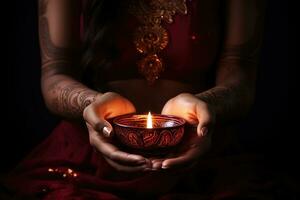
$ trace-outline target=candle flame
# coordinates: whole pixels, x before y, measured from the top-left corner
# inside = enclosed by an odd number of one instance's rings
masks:
[[[147,118],[147,128],[153,128],[152,121],[151,111],[150,113],[149,111]]]

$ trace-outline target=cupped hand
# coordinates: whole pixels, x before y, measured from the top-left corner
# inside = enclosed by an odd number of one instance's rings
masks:
[[[128,153],[121,150],[112,142],[113,128],[111,124],[106,120],[116,116],[135,112],[135,108],[133,104],[127,99],[123,97],[116,93],[110,92],[106,93],[97,95],[95,100],[93,103],[86,107],[83,113],[83,117],[86,123],[87,128],[88,128],[90,144],[95,148],[95,150],[102,154],[105,160],[114,168],[119,171],[129,172],[133,172],[144,171],[150,168],[151,162],[147,159],[142,156]]]
[[[166,158],[160,159],[152,159],[152,165],[154,169],[166,169],[179,168],[191,166],[196,163],[203,154],[208,151],[211,145],[211,132],[212,132],[215,120],[215,113],[213,109],[205,102],[193,95],[188,93],[183,93],[169,100],[163,107],[162,114],[173,115],[180,117],[186,120],[190,128],[186,128],[185,133],[184,140],[181,142],[177,152],[175,152],[175,155],[170,155]]]

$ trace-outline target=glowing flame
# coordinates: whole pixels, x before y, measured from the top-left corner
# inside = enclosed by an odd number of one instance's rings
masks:
[[[152,121],[151,111],[150,113],[149,111],[147,118],[147,128],[153,128]]]

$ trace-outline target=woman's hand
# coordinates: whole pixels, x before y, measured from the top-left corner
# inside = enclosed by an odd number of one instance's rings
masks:
[[[210,148],[211,140],[211,134],[215,119],[215,115],[214,111],[210,108],[208,104],[191,94],[183,93],[169,100],[165,105],[162,111],[162,114],[166,114],[178,116],[184,118],[191,127],[186,130],[184,138],[179,148],[177,154],[171,157],[162,159],[156,159],[152,160],[152,164],[154,169],[159,169],[161,168],[166,169],[187,166],[194,164],[198,159],[202,155]]]
[[[130,154],[122,151],[115,146],[111,142],[111,138],[113,129],[111,124],[106,120],[119,115],[135,112],[135,108],[131,102],[125,98],[115,93],[109,92],[102,95],[96,96],[96,100],[91,104],[85,108],[83,114],[89,133],[90,144],[99,152],[101,153],[108,163],[118,171],[134,172],[139,171],[143,171],[148,168],[151,168],[147,165],[151,164],[148,160],[143,157],[139,155]]]

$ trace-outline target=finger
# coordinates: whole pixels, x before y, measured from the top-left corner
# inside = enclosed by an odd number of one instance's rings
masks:
[[[113,135],[111,134],[113,129],[111,124],[106,120],[105,119],[98,116],[97,116],[96,112],[93,111],[92,108],[87,108],[88,110],[84,112],[84,117],[87,123],[95,130],[99,133],[103,134],[106,137],[110,137]]]
[[[147,160],[143,157],[139,155],[131,154],[124,152],[118,149],[117,147],[105,140],[105,138],[101,138],[101,136],[94,133],[92,133],[90,137],[91,137],[91,144],[100,152],[106,157],[116,162],[117,162],[130,165],[131,164],[143,164],[147,162]],[[93,130],[90,131],[93,132]]]
[[[163,156],[165,157],[152,157],[148,159],[151,161],[152,165],[152,170],[157,170],[161,169],[163,161],[167,159],[165,158],[171,158],[176,155],[173,153],[168,153],[170,154]]]
[[[148,163],[146,159],[141,156],[133,154],[130,154],[116,149],[109,152],[107,153],[109,154],[108,157],[106,153],[106,155],[108,158],[116,162],[129,165],[132,164],[137,164],[139,165],[146,164]],[[106,144],[110,145],[109,143]]]
[[[109,166],[110,165],[118,171],[127,172],[135,172],[146,171],[148,168],[147,164],[142,165],[138,166],[129,166],[123,165],[113,161],[114,160],[111,160],[107,158],[104,159],[108,162]]]
[[[189,149],[182,154],[177,157],[171,158],[164,160],[162,164],[162,168],[165,169],[179,167],[190,165],[196,162],[197,162],[198,158],[207,152],[211,144],[211,138],[209,137],[205,137],[203,138],[199,138],[197,142],[196,140],[195,143],[189,145]]]
[[[206,135],[207,135],[208,132],[210,127],[213,122],[213,118],[211,114],[207,105],[203,103],[199,103],[197,106],[196,111],[197,109],[197,115],[198,121],[197,132],[198,136],[202,137]]]
[[[152,163],[152,170],[158,170],[162,168],[162,165],[163,159],[156,159],[151,161]]]
[[[112,137],[113,130],[112,126],[107,120],[101,119],[100,119],[98,123],[94,125],[94,129],[100,133],[104,134],[103,135],[103,136],[108,137]]]
[[[163,169],[176,168],[186,166],[188,166],[196,161],[195,157],[196,158],[198,158],[201,154],[201,153],[198,148],[192,148],[190,149],[182,155],[181,155],[178,157],[174,158],[170,158],[163,161],[162,164],[161,168]]]

